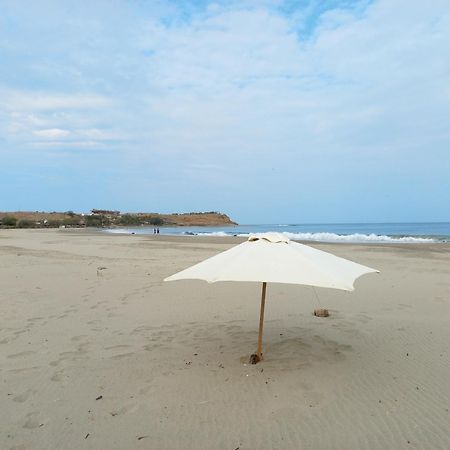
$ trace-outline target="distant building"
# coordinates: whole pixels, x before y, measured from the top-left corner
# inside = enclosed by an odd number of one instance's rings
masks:
[[[120,216],[120,211],[108,210],[92,209],[91,211],[92,215],[101,215],[111,219],[112,218]]]

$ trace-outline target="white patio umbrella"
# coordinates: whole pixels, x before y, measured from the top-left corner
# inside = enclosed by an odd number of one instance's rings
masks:
[[[352,291],[354,290],[354,281],[362,275],[379,271],[290,240],[281,233],[266,233],[257,235],[251,235],[247,241],[166,278],[164,281],[172,281],[186,279],[199,279],[212,283],[220,281],[233,281],[262,282],[261,304],[257,355],[257,360],[262,360],[262,341],[266,287],[268,282],[306,285]]]

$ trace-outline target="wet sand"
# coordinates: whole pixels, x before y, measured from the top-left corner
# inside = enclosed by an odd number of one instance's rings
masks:
[[[259,313],[260,286],[252,283],[219,283],[210,285],[200,281],[161,282],[164,277],[242,241],[238,238],[218,238],[112,235],[75,230],[0,230],[0,399],[0,448],[9,449],[271,449],[449,449],[450,441],[450,244],[392,245],[310,244],[315,247],[378,269],[381,273],[360,278],[353,293],[321,289],[300,286],[268,285],[264,342],[265,360],[256,366],[244,363],[256,347]],[[332,314],[326,319],[311,315],[317,307],[327,307]]]

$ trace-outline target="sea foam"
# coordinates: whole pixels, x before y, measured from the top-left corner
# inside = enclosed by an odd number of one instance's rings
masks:
[[[315,233],[303,232],[296,233],[288,232],[281,233],[292,240],[324,242],[335,242],[358,243],[365,243],[369,242],[374,243],[433,243],[438,241],[434,239],[425,237],[401,236],[396,237],[384,235],[355,233],[346,235],[326,232],[319,232]],[[206,236],[226,237],[232,235],[221,231],[221,232],[198,233],[197,235]],[[240,233],[233,236],[248,237],[250,233]],[[253,234],[258,235],[258,233],[252,233]]]
[[[344,234],[340,234],[328,232],[290,232],[286,231],[281,233],[292,240],[321,242],[346,243],[426,243],[446,242],[443,240],[436,238],[421,236],[393,236],[377,234],[373,233],[369,234],[360,233]],[[262,233],[237,233],[221,231],[194,231],[172,232],[169,228],[165,228],[161,234],[169,234],[191,236],[232,237],[230,236],[247,237],[251,234],[257,235]],[[110,233],[127,234],[153,234],[153,228],[119,228],[103,230]]]
[[[396,237],[384,235],[370,234],[362,234],[358,233],[343,235],[325,232],[311,233],[288,233],[284,233],[289,239],[313,241],[336,242],[353,242],[358,243],[369,242],[392,243],[432,243],[436,240],[430,238],[407,236],[402,236]]]

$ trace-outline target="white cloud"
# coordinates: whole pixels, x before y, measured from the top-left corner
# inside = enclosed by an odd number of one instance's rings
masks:
[[[23,112],[55,111],[60,110],[95,109],[105,108],[111,105],[111,99],[105,96],[97,94],[56,94],[49,92],[35,92],[30,90],[26,91],[5,88],[0,88],[0,108],[6,111]]]
[[[20,91],[16,89],[8,89],[3,87],[0,91],[0,129],[3,133],[4,137],[15,142],[22,142],[25,146],[29,143],[36,143],[35,138],[41,138],[45,143],[57,139],[65,138],[66,144],[69,139],[79,142],[85,140],[89,142],[88,147],[92,145],[92,140],[98,141],[105,140],[124,140],[124,134],[119,132],[115,126],[115,131],[110,131],[111,123],[104,115],[110,111],[114,104],[113,100],[103,95],[95,94],[56,94],[49,92]]]
[[[53,140],[50,142],[38,141],[34,141],[30,144],[33,148],[62,150],[67,149],[73,149],[77,150],[84,149],[107,149],[104,143],[98,141],[82,140],[74,140],[70,141],[60,140]]]
[[[229,9],[216,7],[213,14],[198,17],[188,24],[177,27],[153,26],[148,43],[153,52],[148,73],[154,90],[149,95],[151,111],[166,120],[154,132],[154,136],[171,137],[164,147],[192,153],[235,152],[245,158],[246,149],[255,154],[274,151],[274,145],[287,156],[321,152],[333,153],[339,158],[342,152],[353,153],[358,149],[371,152],[378,140],[382,147],[387,141],[400,155],[420,139],[424,144],[446,124],[437,120],[435,112],[448,118],[448,103],[441,98],[448,90],[450,23],[450,7],[442,1],[435,10],[420,2],[405,2],[379,1],[369,6],[363,14],[360,9],[354,13],[337,9],[324,15],[312,37],[306,41],[299,41],[291,18],[270,10]]]
[[[55,128],[51,128],[53,129],[45,129],[32,131],[35,136],[52,139],[59,139],[64,137],[68,137],[71,133],[67,130]]]

